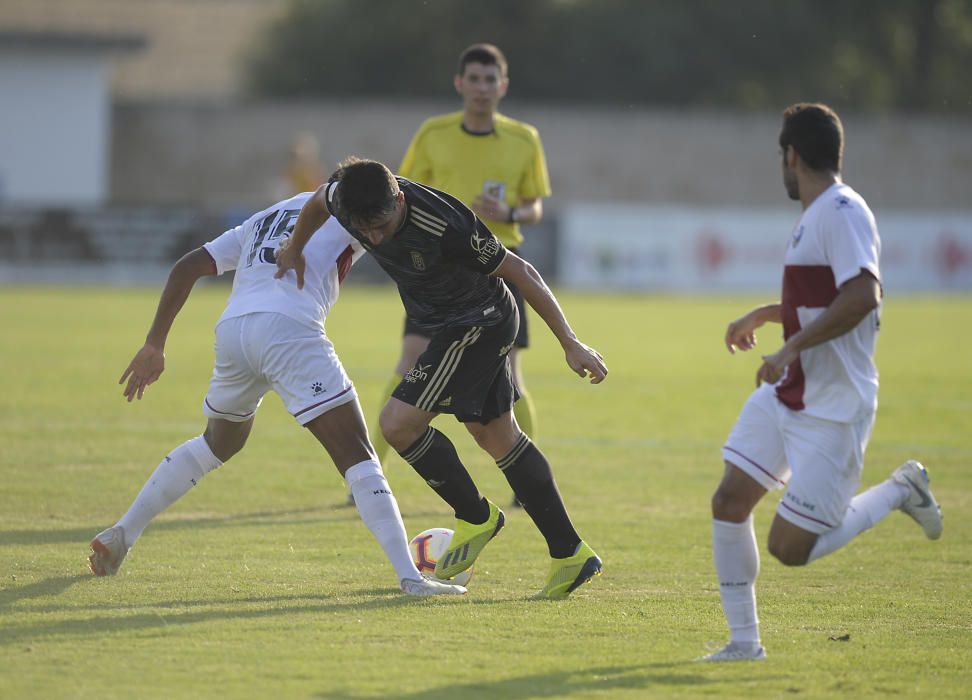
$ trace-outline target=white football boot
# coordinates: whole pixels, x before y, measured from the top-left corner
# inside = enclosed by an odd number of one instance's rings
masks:
[[[940,507],[929,488],[929,477],[926,469],[922,464],[914,460],[909,460],[895,470],[891,477],[894,481],[907,487],[911,493],[899,508],[919,524],[928,538],[934,540],[940,538],[943,530],[943,517]]]
[[[419,597],[427,597],[441,595],[466,595],[467,589],[460,585],[452,584],[423,577],[420,579],[402,579],[400,585],[402,591],[408,595]]]
[[[765,660],[767,657],[766,652],[763,646],[756,642],[731,642],[719,650],[710,654],[698,658],[696,661],[705,662],[724,662],[754,660]]]
[[[124,532],[120,526],[115,526],[107,529],[96,536],[90,543],[92,553],[89,557],[89,564],[92,572],[97,576],[111,576],[115,575],[123,562],[130,548],[125,545]]]

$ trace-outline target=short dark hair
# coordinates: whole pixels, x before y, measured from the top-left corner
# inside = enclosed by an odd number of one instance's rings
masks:
[[[331,179],[339,181],[337,192],[337,205],[341,214],[356,222],[371,222],[384,216],[393,211],[399,188],[395,175],[381,162],[351,156],[340,163]]]
[[[826,105],[818,103],[796,103],[786,108],[783,113],[783,125],[779,137],[779,145],[784,151],[788,145],[792,147],[811,170],[840,172],[842,164],[844,134],[841,122],[835,111]]]
[[[466,48],[459,57],[458,70],[457,75],[462,76],[468,63],[479,63],[485,65],[497,65],[500,71],[501,77],[506,77],[508,68],[507,60],[501,50],[494,45],[487,43],[477,43]]]

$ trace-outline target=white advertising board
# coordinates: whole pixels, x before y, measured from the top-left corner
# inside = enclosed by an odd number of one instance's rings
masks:
[[[593,204],[574,204],[562,210],[558,259],[559,282],[564,286],[585,289],[620,289],[686,292],[743,291],[766,292],[779,290],[784,252],[800,213],[799,206],[775,209],[706,208]],[[885,289],[899,291],[972,291],[972,212],[884,212],[876,212],[882,243],[881,268]]]

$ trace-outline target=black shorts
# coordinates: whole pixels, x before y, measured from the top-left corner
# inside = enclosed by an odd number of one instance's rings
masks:
[[[514,385],[508,354],[514,343],[518,321],[517,314],[512,314],[497,326],[465,326],[448,328],[431,337],[429,345],[392,393],[393,397],[427,412],[453,414],[461,422],[479,422],[484,424],[511,410],[519,395]]]
[[[526,310],[526,303],[518,287],[510,282],[503,280],[511,292],[516,304],[519,314],[519,325],[515,340],[515,347],[520,348],[527,348],[529,345],[528,328]]]

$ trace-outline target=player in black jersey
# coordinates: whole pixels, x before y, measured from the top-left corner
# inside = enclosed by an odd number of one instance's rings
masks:
[[[410,322],[428,333],[432,341],[393,393],[380,415],[383,436],[456,512],[455,535],[434,570],[437,577],[449,578],[470,567],[488,541],[504,526],[504,513],[480,493],[449,439],[429,424],[438,413],[452,413],[496,461],[516,495],[547,542],[552,564],[540,598],[563,598],[601,571],[602,561],[578,535],[566,511],[547,460],[519,428],[511,411],[516,395],[508,356],[518,328],[518,311],[504,279],[514,283],[560,341],[570,368],[596,385],[608,374],[600,353],[578,341],[552,293],[532,265],[505,249],[473,212],[451,195],[393,175],[382,163],[351,158],[304,204],[289,243],[277,254],[278,278],[292,269],[303,286],[303,247],[319,227],[332,215],[366,248],[396,283]]]

